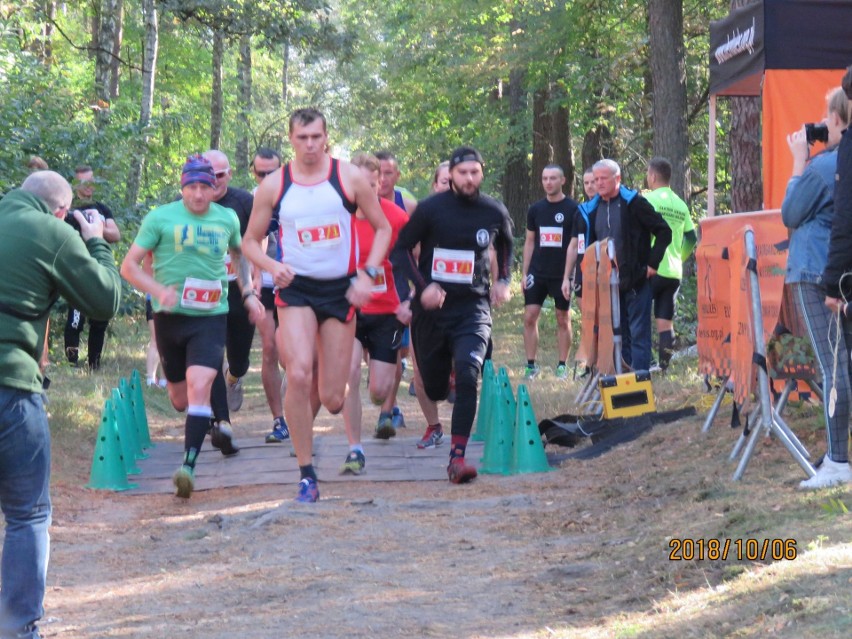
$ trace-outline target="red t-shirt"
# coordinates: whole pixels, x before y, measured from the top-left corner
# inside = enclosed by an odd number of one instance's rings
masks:
[[[391,265],[386,254],[382,262],[379,275],[373,286],[373,292],[370,301],[360,309],[360,313],[369,315],[386,314],[394,314],[400,302],[396,289]],[[359,260],[358,267],[363,268],[373,243],[375,232],[368,220],[360,218],[356,215],[353,219],[355,227],[359,251]],[[405,211],[392,202],[383,198],[379,198],[379,202],[384,213],[390,224],[392,233],[391,237],[390,248],[395,245],[400,229],[408,222],[408,216]]]

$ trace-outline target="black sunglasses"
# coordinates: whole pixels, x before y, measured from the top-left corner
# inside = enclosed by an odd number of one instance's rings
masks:
[[[277,169],[272,170],[268,171],[259,171],[255,169],[254,172],[256,176],[262,179],[275,172]]]

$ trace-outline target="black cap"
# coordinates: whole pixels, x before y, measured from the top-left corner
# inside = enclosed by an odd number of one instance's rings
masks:
[[[462,162],[473,161],[480,163],[480,165],[484,165],[481,154],[474,148],[469,146],[463,146],[454,150],[449,161],[449,168],[451,169]]]

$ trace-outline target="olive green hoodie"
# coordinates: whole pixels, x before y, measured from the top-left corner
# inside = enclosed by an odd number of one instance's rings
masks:
[[[44,202],[34,194],[14,189],[0,201],[0,386],[36,392],[42,390],[42,377],[39,367],[49,309],[60,295],[72,306],[93,319],[107,320],[117,312],[121,297],[121,281],[111,249],[103,239],[93,238],[84,243],[77,231],[62,220],[55,217]]]

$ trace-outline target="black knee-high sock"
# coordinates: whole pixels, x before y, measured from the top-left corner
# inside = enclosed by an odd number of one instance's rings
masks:
[[[197,457],[201,450],[203,442],[210,427],[210,415],[199,415],[187,414],[185,425],[185,464],[194,468]]]
[[[210,398],[213,417],[215,421],[220,422],[224,421],[230,423],[230,417],[227,399],[227,394],[225,377],[221,368],[219,368],[211,389],[211,394]]]
[[[674,339],[674,335],[672,330],[659,332],[659,362],[661,369],[666,369],[670,362],[673,353]]]

